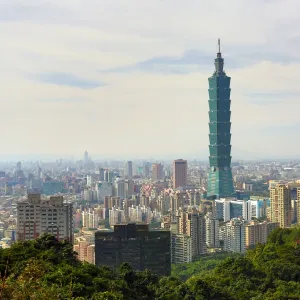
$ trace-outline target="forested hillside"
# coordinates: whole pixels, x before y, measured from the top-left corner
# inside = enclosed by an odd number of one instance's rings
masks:
[[[149,272],[135,272],[125,263],[119,270],[114,272],[106,268],[82,263],[77,260],[70,244],[59,242],[52,236],[46,235],[35,241],[14,244],[10,249],[0,249],[0,269],[1,273],[0,292],[0,299],[36,299],[78,299],[137,300],[170,299],[174,300],[235,299],[271,300],[282,299],[300,299],[300,229],[277,229],[270,235],[268,244],[259,246],[252,250],[247,252],[246,256],[230,257],[223,259],[218,259],[206,269],[199,267],[199,272],[193,268],[193,276],[185,281],[175,277],[166,277],[160,278]]]

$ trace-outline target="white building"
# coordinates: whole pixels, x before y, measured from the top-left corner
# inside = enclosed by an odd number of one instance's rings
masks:
[[[68,240],[73,243],[73,208],[72,203],[64,202],[62,196],[53,196],[48,200],[41,200],[41,194],[28,194],[28,199],[17,203],[17,240],[33,240],[45,233],[51,233],[59,240]]]
[[[87,187],[92,187],[93,182],[92,177],[93,176],[87,175]]]
[[[91,228],[97,228],[98,226],[98,216],[94,209],[89,208],[88,210],[84,211],[82,211],[82,227]]]
[[[220,247],[219,230],[219,220],[216,219],[211,212],[208,212],[205,217],[206,235],[206,243],[207,247],[212,248],[218,248]]]
[[[111,227],[117,224],[120,224],[125,222],[125,214],[124,210],[114,207],[113,208],[109,210],[109,223]]]
[[[241,217],[245,219],[246,220],[248,220],[248,205],[247,201],[241,200],[237,200],[234,198],[221,198],[214,201],[215,209],[215,215],[217,219],[223,219],[225,223],[233,218],[237,218]]]
[[[172,234],[171,249],[171,260],[173,264],[188,263],[192,261],[192,241],[191,237],[186,234]]]
[[[243,220],[237,218],[233,218],[231,221],[226,224],[225,238],[224,243],[224,250],[227,251],[239,253],[244,253],[246,250],[246,239],[245,224]]]

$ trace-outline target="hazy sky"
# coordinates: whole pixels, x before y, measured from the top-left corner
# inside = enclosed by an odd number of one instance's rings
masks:
[[[217,38],[221,37],[221,48],[225,62],[225,70],[231,79],[233,158],[282,157],[300,155],[300,35],[299,0],[184,0],[19,0],[0,0],[0,62],[1,140],[0,155],[35,154],[67,155],[82,156],[86,149],[95,157],[167,157],[172,158],[192,156],[199,159],[208,156],[208,77],[212,74],[217,50]]]

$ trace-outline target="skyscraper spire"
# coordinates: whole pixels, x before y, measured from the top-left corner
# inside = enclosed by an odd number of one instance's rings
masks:
[[[215,60],[215,72],[218,74],[222,74],[224,73],[223,68],[224,64],[224,60],[223,60],[220,48],[220,38],[218,38],[218,49],[217,58]]]

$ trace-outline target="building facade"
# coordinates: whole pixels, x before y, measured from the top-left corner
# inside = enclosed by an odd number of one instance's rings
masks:
[[[17,240],[22,241],[35,239],[45,233],[53,234],[58,240],[67,240],[73,243],[73,208],[72,204],[64,201],[62,196],[53,196],[48,200],[42,200],[40,194],[29,194],[26,200],[17,203]]]
[[[172,234],[171,250],[172,260],[172,264],[188,263],[192,261],[192,241],[191,237],[185,234]]]
[[[148,269],[158,275],[169,276],[171,271],[171,235],[170,231],[150,231],[147,224],[140,224],[130,223],[132,224],[120,225],[114,225],[114,231],[109,232],[99,231],[95,233],[95,259],[96,265],[104,265],[112,268],[116,268],[123,263],[128,263],[135,270],[144,270]]]
[[[182,159],[178,159],[173,161],[173,188],[184,187],[188,186],[187,185],[187,161]]]
[[[270,188],[270,216],[271,222],[278,223],[281,228],[291,227],[292,216],[291,195],[289,186],[284,184],[279,184]]]
[[[154,163],[156,164],[152,164],[152,181],[154,182],[158,181],[162,179],[163,167],[161,163]]]
[[[214,217],[212,213],[213,212],[208,212],[205,216],[206,236],[206,244],[208,248],[218,248],[220,247],[219,230],[219,220]]]
[[[256,221],[251,221],[250,223],[245,226],[245,230],[246,248],[252,248],[256,246],[258,244],[266,244],[269,235],[275,228],[279,227],[279,223],[262,222],[260,223]]]
[[[192,256],[194,260],[198,257],[207,253],[206,240],[206,232],[205,221],[204,217],[201,213],[195,212],[181,212],[177,218],[177,228],[178,226],[177,234],[184,234],[188,235],[191,239],[192,247]]]
[[[223,69],[224,63],[220,50],[220,41],[219,44],[219,51],[215,60],[215,73],[208,79],[209,83],[209,142],[210,140],[209,149],[210,156],[209,157],[210,169],[208,177],[208,187],[207,196],[211,198],[230,197],[234,192],[233,181],[231,167],[231,124],[230,119],[231,115],[230,106],[231,102],[230,97],[230,77],[227,76]]]
[[[225,228],[225,232],[224,249],[226,251],[238,253],[244,253],[246,250],[246,242],[245,225],[244,221],[242,219],[234,218],[226,224]]]
[[[125,176],[128,178],[126,179],[132,179],[133,175],[133,165],[132,161],[127,161],[125,167],[125,174],[126,172]]]

